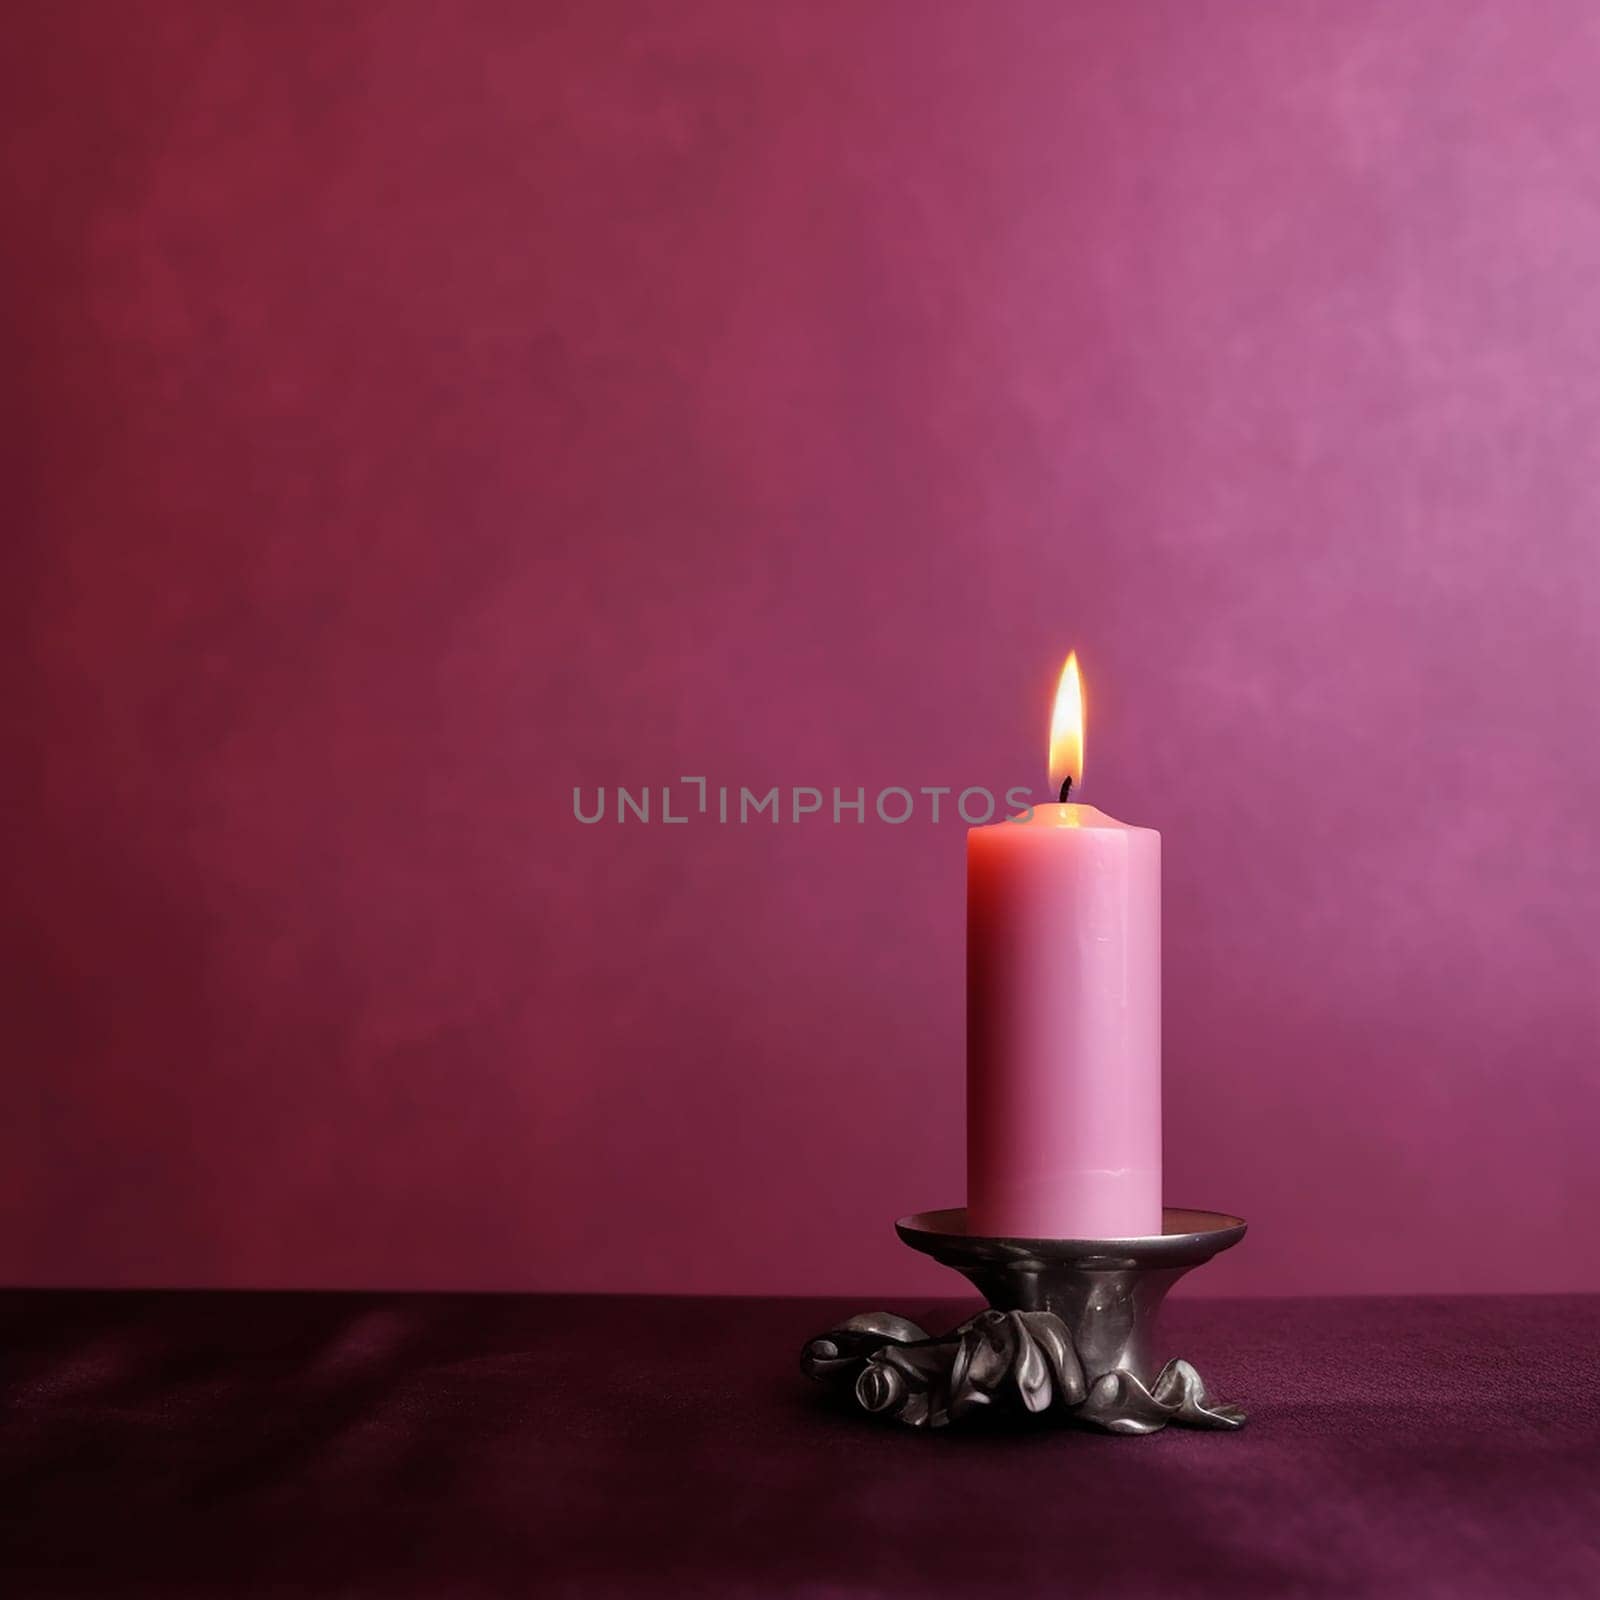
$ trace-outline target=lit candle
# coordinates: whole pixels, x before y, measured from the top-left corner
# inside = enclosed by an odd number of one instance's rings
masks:
[[[1050,744],[1050,784],[1062,802],[1035,807],[1031,815],[971,829],[968,834],[968,1228],[973,1234],[1049,1238],[1119,1238],[1161,1233],[1160,984],[1160,834],[1126,825],[1067,797],[1082,785],[1084,725],[1081,685],[1075,655],[1069,656],[1058,688]]]

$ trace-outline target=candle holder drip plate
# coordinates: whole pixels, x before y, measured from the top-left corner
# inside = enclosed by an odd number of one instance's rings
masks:
[[[881,1311],[858,1315],[807,1342],[800,1361],[806,1375],[849,1391],[861,1410],[911,1426],[935,1428],[1009,1410],[1123,1434],[1152,1434],[1170,1423],[1194,1428],[1237,1429],[1247,1418],[1239,1407],[1214,1402],[1195,1368],[1180,1358],[1159,1362],[1158,1315],[1167,1292],[1181,1276],[1239,1241],[1247,1229],[1243,1219],[1215,1212],[1165,1209],[1161,1235],[1101,1240],[1008,1238],[969,1234],[964,1207],[903,1217],[895,1226],[903,1242],[964,1274],[988,1300],[988,1308],[943,1335],[932,1335],[903,1317]]]

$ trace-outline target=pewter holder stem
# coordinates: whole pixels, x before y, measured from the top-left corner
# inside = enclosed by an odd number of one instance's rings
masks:
[[[964,1207],[914,1214],[896,1222],[903,1242],[964,1274],[988,1300],[988,1308],[943,1335],[931,1336],[916,1324],[889,1312],[870,1312],[853,1317],[808,1342],[801,1355],[802,1371],[818,1380],[849,1391],[861,1410],[915,1427],[934,1428],[1007,1411],[1125,1434],[1150,1434],[1170,1424],[1203,1429],[1237,1430],[1247,1419],[1240,1407],[1214,1402],[1195,1368],[1180,1358],[1157,1364],[1157,1317],[1168,1290],[1183,1275],[1239,1241],[1247,1229],[1243,1219],[1213,1212],[1167,1208],[1160,1236],[1099,1240],[990,1237],[968,1234]]]

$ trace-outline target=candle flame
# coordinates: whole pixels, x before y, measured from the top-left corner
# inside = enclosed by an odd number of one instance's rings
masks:
[[[1084,739],[1084,697],[1077,659],[1075,651],[1069,654],[1061,674],[1055,700],[1051,726],[1049,750],[1049,779],[1052,792],[1058,794],[1064,781],[1070,776],[1074,787],[1081,785],[1083,777]]]

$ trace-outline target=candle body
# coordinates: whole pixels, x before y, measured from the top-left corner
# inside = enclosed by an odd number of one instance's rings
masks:
[[[1122,824],[1089,806],[1037,806],[1030,819],[972,828],[968,837],[968,1225],[975,1234],[1054,1238],[1137,1238],[1161,1233],[1160,962],[1160,834]]]

